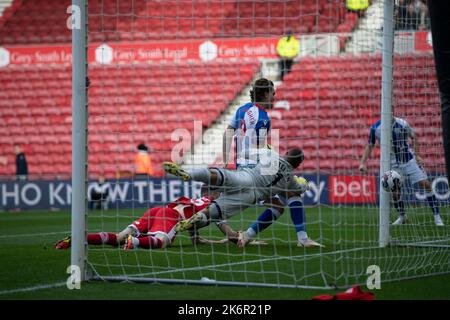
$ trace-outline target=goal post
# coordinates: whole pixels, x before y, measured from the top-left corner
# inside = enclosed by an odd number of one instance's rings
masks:
[[[379,176],[382,177],[384,172],[390,169],[391,149],[391,135],[392,128],[391,124],[392,118],[392,96],[393,74],[394,22],[394,0],[385,0],[383,14],[383,36],[382,59],[382,90],[381,115],[380,172]],[[379,187],[380,193],[379,243],[380,247],[385,247],[389,244],[390,206],[390,194],[382,189],[381,178]]]
[[[87,142],[88,102],[86,82],[88,65],[87,60],[87,0],[72,0],[72,8],[71,23],[72,31],[72,181],[71,224],[72,243],[71,246],[71,273],[79,271],[80,279],[82,281],[88,280],[87,271],[87,244],[86,240],[87,230],[87,185],[88,181]],[[73,271],[76,265],[80,270]]]

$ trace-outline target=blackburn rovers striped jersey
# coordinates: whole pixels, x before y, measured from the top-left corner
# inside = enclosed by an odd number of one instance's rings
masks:
[[[409,162],[410,160],[414,158],[414,152],[410,147],[408,143],[408,138],[415,138],[415,135],[412,129],[407,122],[403,119],[394,117],[392,127],[392,135],[391,164],[401,164]],[[370,127],[369,142],[370,145],[375,145],[376,140],[381,141],[381,119]]]
[[[256,165],[259,161],[258,159],[259,155],[258,148],[264,148],[267,144],[267,139],[271,124],[269,116],[265,110],[256,104],[248,103],[238,109],[230,122],[230,127],[236,130],[236,162],[238,167],[252,165]]]

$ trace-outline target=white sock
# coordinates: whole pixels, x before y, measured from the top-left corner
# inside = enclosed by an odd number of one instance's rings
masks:
[[[299,231],[297,234],[299,242],[300,241],[302,241],[307,239],[308,237],[307,233],[304,231]]]
[[[256,233],[252,228],[248,228],[247,231],[245,231],[249,239],[252,239],[256,234]]]
[[[132,239],[132,243],[134,248],[140,247],[139,246],[139,239],[135,237],[130,238]]]

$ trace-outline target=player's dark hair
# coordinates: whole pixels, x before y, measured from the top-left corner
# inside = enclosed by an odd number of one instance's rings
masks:
[[[304,160],[304,155],[303,151],[299,148],[293,148],[287,152],[285,157],[288,162],[295,168],[297,168]]]
[[[257,80],[256,80],[250,92],[250,94],[251,102],[256,103],[261,102],[265,100],[265,94],[269,92],[271,88],[274,88],[274,85],[272,81],[265,78],[261,78]]]

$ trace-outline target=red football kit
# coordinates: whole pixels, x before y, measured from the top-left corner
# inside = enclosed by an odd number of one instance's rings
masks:
[[[175,225],[182,219],[189,219],[194,214],[206,208],[211,202],[211,198],[207,197],[203,197],[199,199],[192,199],[185,197],[181,197],[164,207],[162,206],[150,209],[139,219],[131,224],[140,232],[135,236],[139,236],[143,234],[154,235],[164,233],[169,237],[171,243],[175,237],[176,233],[174,229]]]

